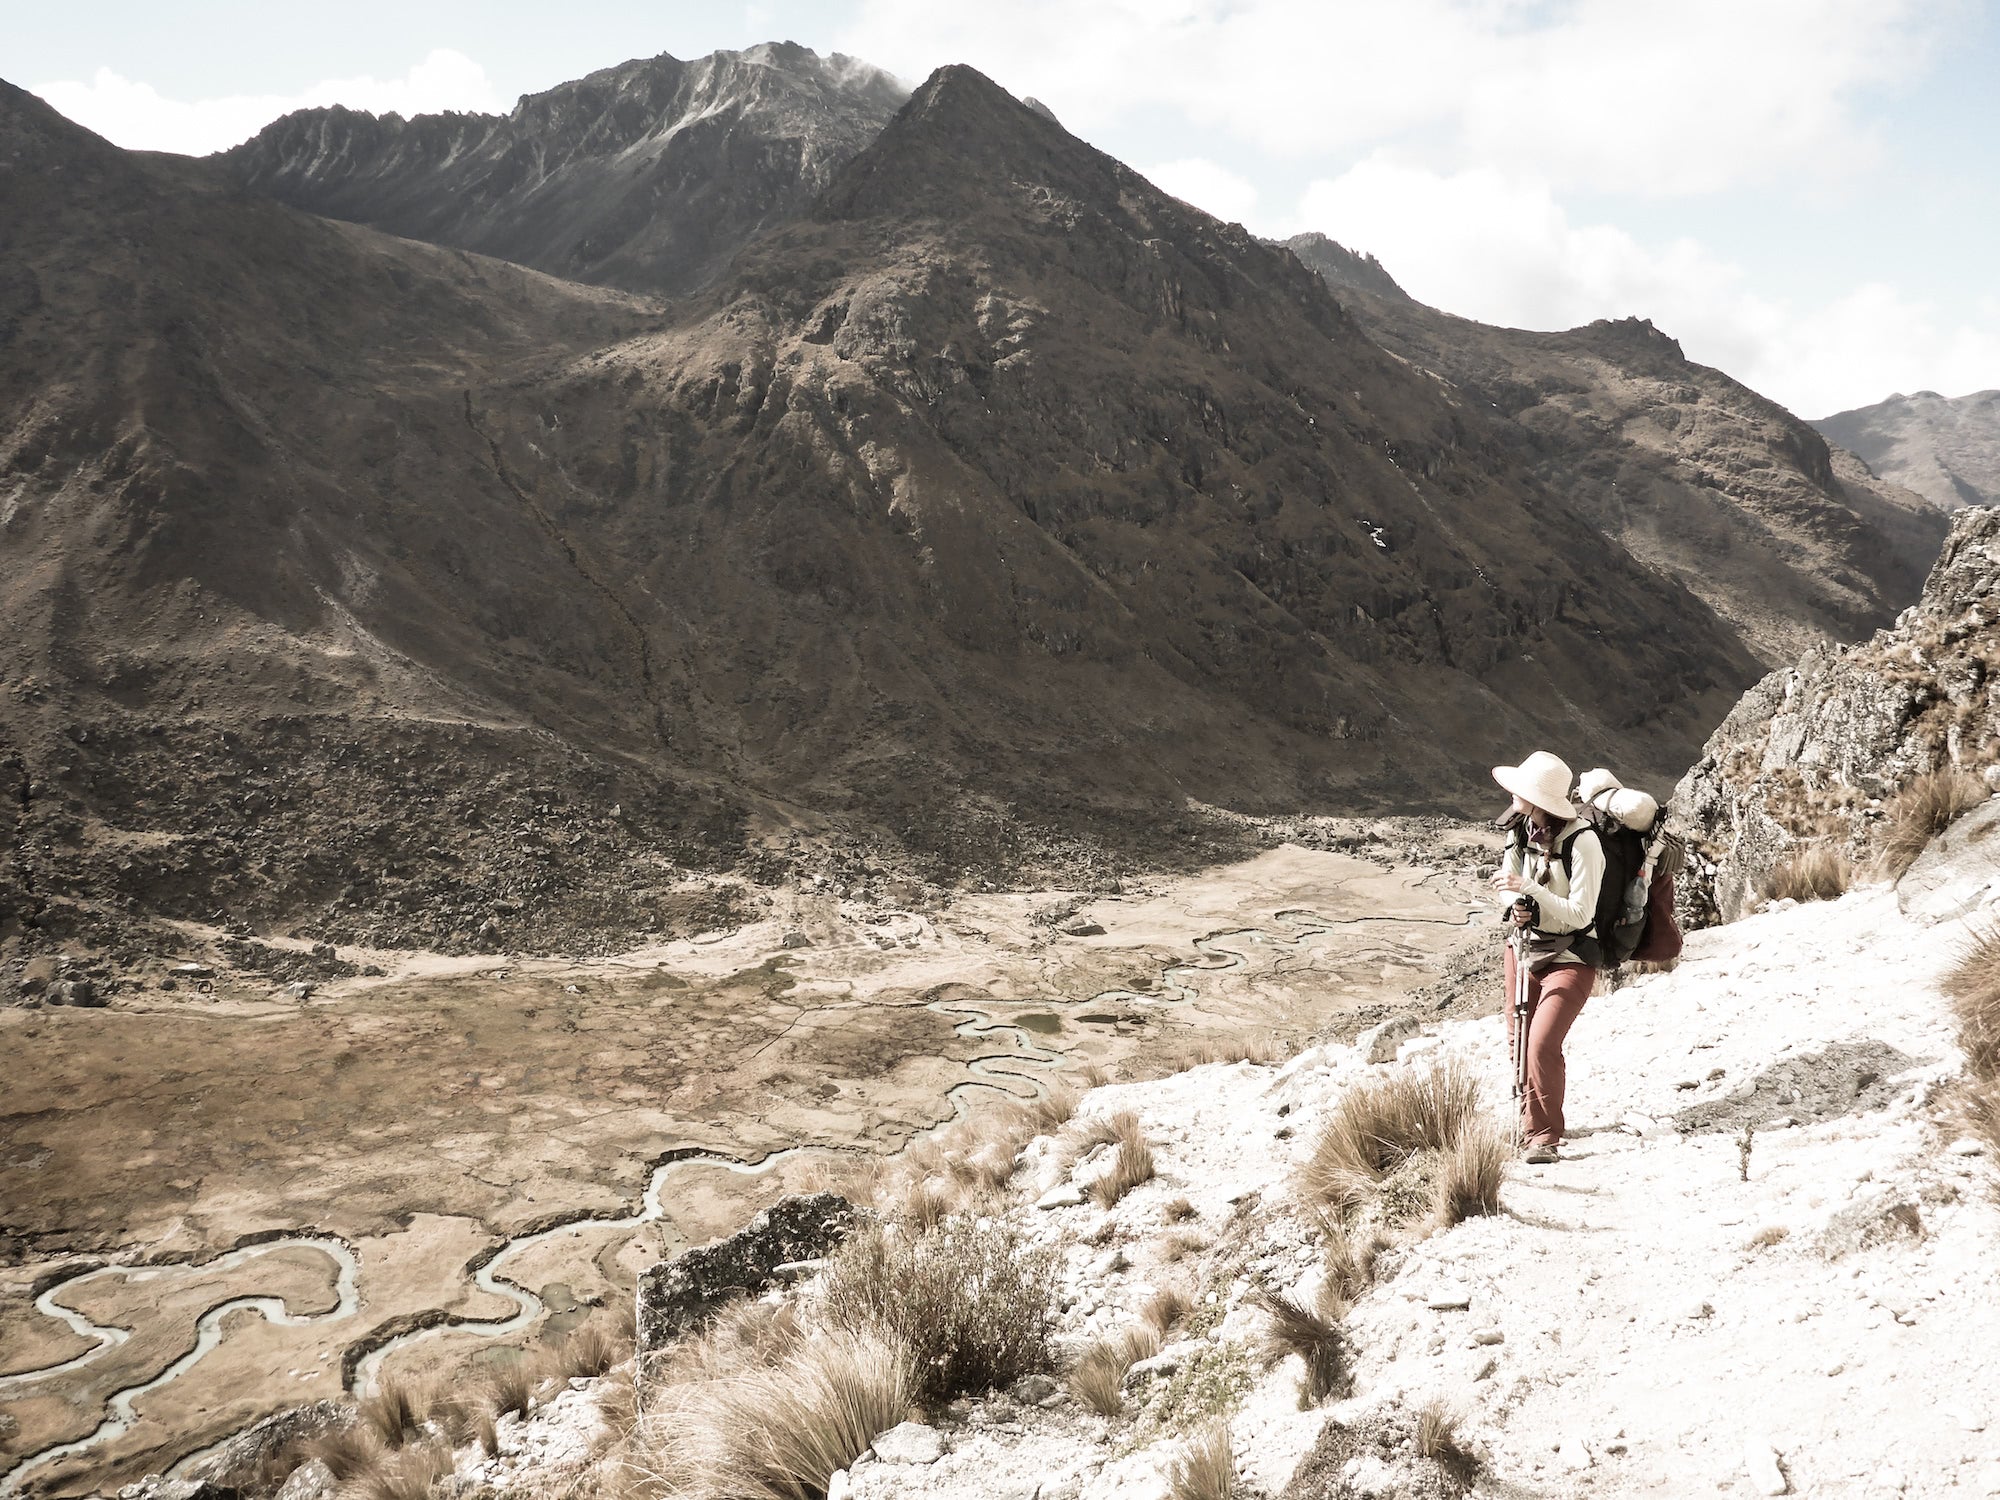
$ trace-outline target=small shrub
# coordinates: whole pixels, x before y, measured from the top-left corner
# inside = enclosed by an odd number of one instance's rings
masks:
[[[1050,1368],[1053,1309],[1059,1282],[1059,1262],[1054,1250],[1034,1247],[1004,1225],[984,1228],[963,1216],[948,1219],[927,1233],[903,1237],[875,1227],[852,1234],[833,1257],[820,1282],[820,1315],[831,1327],[886,1337],[910,1351],[920,1396],[933,1400],[1010,1385],[1021,1377]]]
[[[1239,1492],[1230,1431],[1226,1422],[1216,1422],[1188,1443],[1174,1459],[1167,1475],[1170,1500],[1231,1500]]]
[[[1459,1482],[1469,1484],[1478,1471],[1478,1462],[1460,1440],[1458,1430],[1460,1419],[1457,1412],[1441,1400],[1433,1399],[1419,1410],[1415,1432],[1415,1446],[1419,1455],[1437,1463]]]
[[[1921,775],[1905,786],[1885,807],[1879,850],[1885,872],[1897,879],[1914,863],[1931,841],[1958,817],[1985,801],[1989,793],[1980,779],[1951,768]]]
[[[1082,1404],[1101,1415],[1114,1416],[1123,1410],[1123,1386],[1126,1375],[1133,1364],[1158,1352],[1161,1340],[1150,1326],[1142,1325],[1099,1339],[1084,1347],[1070,1370],[1067,1383],[1072,1395]]]
[[[734,1372],[667,1385],[655,1393],[634,1437],[634,1470],[662,1494],[728,1495],[735,1500],[820,1500],[833,1473],[850,1466],[878,1434],[903,1420],[916,1394],[916,1382],[906,1349],[876,1333],[841,1330],[806,1338],[773,1365],[751,1365]]]
[[[1841,849],[1825,842],[1806,846],[1780,863],[1765,878],[1762,888],[1767,900],[1793,899],[1800,902],[1837,899],[1849,889],[1853,878],[1852,862]]]
[[[1445,1229],[1472,1217],[1499,1213],[1505,1168],[1513,1153],[1513,1131],[1494,1121],[1484,1119],[1463,1130],[1456,1141],[1444,1150],[1432,1186],[1432,1200],[1436,1223]]]
[[[1478,1109],[1478,1084],[1472,1073],[1456,1061],[1436,1064],[1427,1069],[1396,1072],[1381,1080],[1351,1088],[1320,1132],[1301,1171],[1301,1186],[1309,1202],[1344,1207],[1358,1202],[1368,1187],[1424,1149],[1441,1151],[1453,1146]]]
[[[1192,1309],[1191,1299],[1177,1287],[1167,1286],[1155,1290],[1140,1308],[1141,1319],[1163,1340]]]
[[[1300,1355],[1306,1367],[1305,1403],[1315,1406],[1344,1386],[1347,1378],[1345,1343],[1337,1323],[1314,1308],[1308,1308],[1290,1295],[1266,1290],[1255,1294],[1255,1303],[1271,1320],[1265,1336],[1264,1354],[1267,1367],[1292,1354]]]
[[[1198,1218],[1198,1211],[1185,1196],[1179,1196],[1166,1203],[1162,1210],[1163,1217],[1167,1223],[1177,1223]]]
[[[379,1379],[375,1390],[357,1404],[357,1422],[370,1433],[383,1448],[399,1449],[408,1439],[422,1436],[422,1417],[414,1391],[398,1378],[385,1374]]]
[[[1165,1263],[1174,1264],[1192,1255],[1198,1255],[1209,1249],[1212,1242],[1208,1237],[1198,1232],[1189,1230],[1179,1230],[1165,1236],[1160,1243],[1159,1258]]]

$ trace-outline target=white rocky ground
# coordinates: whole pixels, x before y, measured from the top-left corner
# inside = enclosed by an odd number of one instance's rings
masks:
[[[1044,1387],[959,1405],[936,1429],[900,1429],[833,1486],[849,1498],[1155,1500],[1184,1433],[1154,1423],[1168,1385],[1247,1386],[1233,1419],[1234,1446],[1251,1494],[1279,1495],[1330,1416],[1367,1431],[1439,1395],[1457,1404],[1486,1468],[1476,1492],[1495,1496],[2000,1495],[2000,1228],[1992,1163],[1950,1128],[1949,1083],[1962,1065],[1935,982],[1965,930],[1957,921],[1925,928],[1900,915],[1894,893],[1880,887],[1693,935],[1680,968],[1595,996],[1571,1037],[1570,1145],[1555,1168],[1510,1167],[1504,1215],[1474,1220],[1384,1257],[1379,1281],[1348,1319],[1356,1348],[1353,1395],[1319,1410],[1299,1411],[1297,1362],[1264,1371],[1254,1358],[1263,1316],[1242,1302],[1253,1273],[1279,1286],[1315,1278],[1315,1235],[1290,1206],[1292,1172],[1343,1090],[1370,1072],[1455,1054],[1479,1069],[1491,1105],[1505,1108],[1509,1073],[1498,1019],[1450,1024],[1401,1045],[1405,1062],[1369,1064],[1357,1048],[1321,1047],[1280,1068],[1212,1065],[1156,1082],[1106,1087],[1085,1097],[1084,1113],[1136,1110],[1156,1150],[1160,1175],[1105,1213],[1087,1205],[1016,1210],[1023,1228],[1067,1246],[1066,1340],[1123,1327],[1153,1284],[1191,1281],[1202,1261],[1160,1262],[1167,1203],[1185,1195],[1222,1266],[1212,1331],[1166,1353],[1171,1369],[1133,1383],[1128,1416],[1107,1421]],[[1404,1447],[1388,1446],[1347,1460],[1333,1482],[1294,1488],[1297,1496],[1430,1493]],[[533,1489],[534,1460],[489,1463],[480,1480]],[[509,1449],[561,1447],[533,1421],[506,1434]],[[1743,1125],[1755,1127],[1743,1181]]]

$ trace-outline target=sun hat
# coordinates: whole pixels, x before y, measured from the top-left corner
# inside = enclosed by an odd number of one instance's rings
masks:
[[[1492,769],[1493,778],[1501,787],[1535,807],[1567,817],[1575,817],[1575,809],[1567,794],[1572,778],[1569,766],[1558,757],[1545,751],[1531,753],[1519,766],[1497,766]]]

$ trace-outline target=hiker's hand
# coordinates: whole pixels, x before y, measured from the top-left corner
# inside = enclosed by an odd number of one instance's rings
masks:
[[[1493,889],[1497,891],[1503,890],[1518,893],[1524,889],[1524,883],[1520,874],[1508,873],[1496,873],[1492,878],[1491,884]]]
[[[1532,925],[1535,914],[1534,909],[1527,901],[1518,901],[1509,909],[1509,918],[1516,927],[1525,927]]]

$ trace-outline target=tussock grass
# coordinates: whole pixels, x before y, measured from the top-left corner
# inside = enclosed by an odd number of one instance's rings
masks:
[[[1179,1230],[1166,1235],[1160,1242],[1158,1252],[1159,1259],[1166,1264],[1175,1264],[1186,1258],[1206,1252],[1212,1243],[1209,1237],[1197,1231]]]
[[[1254,1294],[1254,1302],[1270,1319],[1262,1348],[1266,1368],[1293,1354],[1300,1356],[1306,1368],[1305,1404],[1316,1405],[1345,1386],[1347,1379],[1346,1345],[1337,1321],[1317,1308],[1307,1306],[1289,1294],[1263,1290]]]
[[[307,1443],[302,1450],[301,1461],[315,1459],[322,1463],[337,1482],[346,1483],[371,1468],[382,1452],[380,1442],[366,1426],[358,1421],[322,1434]]]
[[[374,1391],[357,1404],[357,1423],[369,1433],[383,1449],[401,1448],[407,1440],[423,1436],[423,1416],[416,1391],[402,1380],[386,1373],[381,1376]]]
[[[1770,900],[1792,899],[1800,902],[1837,899],[1851,887],[1854,873],[1851,861],[1841,849],[1829,843],[1814,843],[1803,848],[1776,866],[1762,882],[1763,895]]]
[[[1495,1121],[1486,1118],[1467,1125],[1452,1144],[1442,1151],[1438,1171],[1431,1186],[1434,1220],[1441,1229],[1454,1226],[1469,1218],[1499,1213],[1501,1206],[1501,1190],[1506,1166],[1513,1154],[1513,1131]]]
[[[1404,1070],[1349,1090],[1319,1133],[1301,1170],[1300,1187],[1309,1202],[1342,1209],[1360,1202],[1370,1187],[1422,1150],[1444,1151],[1455,1144],[1477,1111],[1479,1087],[1471,1071],[1453,1060],[1418,1070]]]
[[[1943,978],[1941,987],[1952,1003],[1958,1042],[1967,1060],[1967,1075],[1960,1099],[1960,1110],[1968,1133],[1984,1140],[1995,1153],[2000,1155],[2000,927],[1988,925],[1974,931]]]
[[[450,1451],[432,1443],[413,1442],[379,1455],[376,1461],[349,1483],[349,1491],[359,1500],[428,1500],[435,1482],[453,1470]]]
[[[1185,1196],[1177,1196],[1163,1206],[1162,1213],[1164,1219],[1168,1224],[1178,1223],[1198,1218],[1199,1212]]]
[[[1461,1419],[1457,1411],[1441,1399],[1433,1399],[1425,1404],[1418,1413],[1413,1444],[1418,1454],[1439,1464],[1453,1478],[1462,1484],[1469,1484],[1476,1475],[1479,1467],[1477,1460],[1461,1441],[1458,1430]]]
[[[1093,1202],[1101,1209],[1110,1209],[1134,1188],[1155,1177],[1156,1164],[1149,1144],[1140,1135],[1120,1140],[1109,1169],[1092,1180],[1090,1192]]]
[[[1086,1090],[1103,1087],[1114,1081],[1114,1075],[1101,1064],[1093,1062],[1084,1066],[1079,1075]]]
[[[1216,1422],[1190,1441],[1175,1457],[1168,1471],[1168,1490],[1171,1500],[1231,1500],[1239,1493],[1230,1430],[1226,1422]]]
[[[1060,1267],[1056,1251],[1032,1245],[1007,1226],[981,1225],[962,1216],[948,1219],[929,1232],[913,1236],[875,1227],[856,1232],[840,1247],[820,1281],[819,1317],[831,1328],[884,1338],[909,1352],[920,1396],[929,1401],[1006,1385],[1052,1366],[1051,1338]]]
[[[1166,1286],[1157,1289],[1150,1295],[1140,1309],[1141,1320],[1163,1341],[1176,1325],[1192,1311],[1193,1303],[1189,1296],[1178,1287]]]
[[[1770,1225],[1760,1230],[1746,1242],[1746,1249],[1766,1249],[1775,1247],[1789,1237],[1789,1229],[1784,1225]]]
[[[1342,1305],[1350,1306],[1361,1298],[1373,1283],[1377,1258],[1388,1242],[1379,1232],[1363,1237],[1329,1221],[1324,1227],[1326,1243],[1322,1261],[1324,1296],[1335,1299]]]
[[[878,1434],[905,1418],[919,1385],[906,1347],[876,1332],[835,1330],[803,1340],[770,1364],[753,1364],[725,1374],[713,1358],[703,1363],[716,1374],[666,1385],[655,1395],[635,1434],[633,1468],[658,1494],[730,1496],[734,1500],[820,1500],[833,1473],[852,1464]]]
[[[1914,863],[1931,841],[1958,817],[1985,801],[1989,793],[1981,780],[1963,772],[1949,768],[1921,775],[1906,785],[1886,806],[1878,848],[1884,872],[1897,879]]]
[[[1080,1102],[1080,1092],[1065,1084],[1049,1085],[1045,1095],[1026,1106],[1026,1113],[1036,1135],[1052,1134],[1068,1122],[1075,1114]]]
[[[1292,1049],[1280,1035],[1274,1032],[1244,1031],[1229,1035],[1203,1037],[1177,1052],[1171,1072],[1184,1072],[1199,1066],[1248,1062],[1262,1066],[1281,1064],[1290,1057]]]
[[[534,1393],[542,1378],[540,1371],[530,1356],[523,1356],[495,1364],[486,1374],[483,1384],[486,1408],[495,1419],[511,1415],[526,1417],[531,1409]]]
[[[1142,1324],[1115,1334],[1095,1340],[1081,1351],[1068,1373],[1067,1384],[1072,1395],[1087,1408],[1105,1416],[1115,1416],[1124,1409],[1123,1388],[1125,1377],[1133,1364],[1158,1352],[1161,1338],[1150,1325]]]
[[[470,1419],[469,1440],[476,1440],[482,1453],[488,1457],[499,1456],[500,1450],[497,1423],[493,1412],[481,1409],[473,1412]]]

